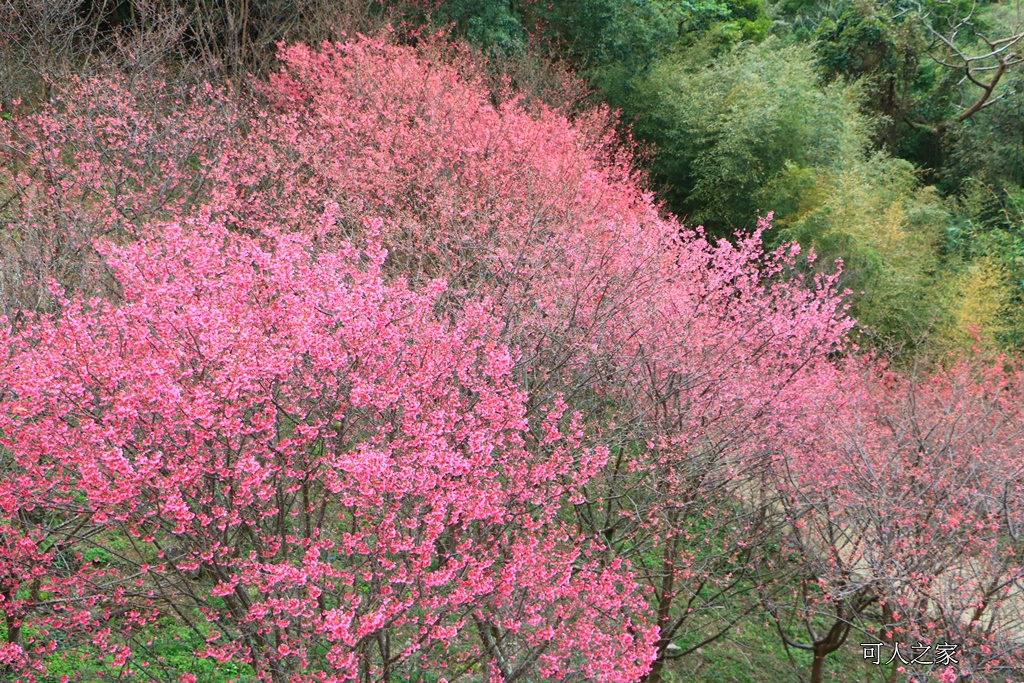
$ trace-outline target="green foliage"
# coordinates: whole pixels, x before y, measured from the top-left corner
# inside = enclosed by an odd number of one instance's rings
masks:
[[[878,128],[878,140],[890,146],[897,145],[905,124],[903,119],[910,107],[913,88],[920,68],[923,45],[916,27],[905,20],[906,13],[896,20],[892,13],[871,2],[846,2],[840,4],[841,13],[837,19],[826,18],[818,27],[814,47],[823,80],[861,81],[867,95],[864,101],[870,113],[884,117],[884,124]]]
[[[533,42],[553,47],[559,56],[566,58],[597,85],[614,106],[629,108],[633,79],[645,73],[658,58],[679,46],[710,36],[714,43],[727,46],[742,41],[761,41],[767,36],[771,23],[764,0],[577,0],[549,3],[489,0],[455,0],[437,4],[434,22],[454,27],[456,35],[494,55],[510,56],[522,50],[529,35]]]
[[[940,185],[949,192],[963,195],[970,194],[969,184],[979,181],[990,187],[1004,188],[1012,194],[1013,188],[1024,186],[1024,76],[1018,74],[1006,80],[1002,85],[1005,100],[998,105],[982,110],[963,125],[949,131],[947,136],[944,162],[940,177]],[[995,214],[988,217],[999,220]]]
[[[718,58],[693,50],[660,59],[640,89],[640,98],[650,107],[637,123],[637,134],[658,145],[660,151],[653,165],[657,179],[663,184],[670,207],[691,222],[702,222],[713,234],[724,235],[749,227],[757,216],[775,208],[765,191],[792,167],[817,168],[832,165],[840,152],[840,141],[849,125],[848,114],[856,99],[856,90],[841,84],[819,88],[812,56],[806,47],[781,45],[776,39],[757,44],[743,43]]]
[[[838,77],[855,78],[880,74],[895,75],[906,67],[901,63],[900,42],[895,32],[895,26],[889,17],[873,4],[845,2],[837,20],[826,18],[818,27],[815,51],[822,69],[822,75],[827,79]]]
[[[913,158],[958,164],[961,184],[968,169],[998,177],[1004,187],[1021,173],[1022,125],[1009,108],[994,108],[946,137],[925,126],[905,126],[905,116],[942,119],[950,102],[937,97],[917,99],[922,92],[938,92],[946,76],[931,62],[920,62],[914,36],[874,5],[846,3],[835,21],[822,21],[814,45],[786,45],[779,39],[740,44],[724,52],[709,34],[704,42],[660,57],[634,92],[635,133],[658,148],[652,167],[670,208],[691,223],[702,223],[718,237],[749,228],[757,214],[776,211],[780,239],[793,239],[818,251],[820,268],[828,270],[837,258],[844,261],[843,285],[852,291],[851,302],[865,339],[891,349],[912,350],[927,339],[955,347],[974,343],[964,330],[969,326],[986,328],[1002,347],[1017,345],[1024,276],[1018,223],[1006,220],[1009,205],[974,211],[970,230],[960,230],[962,244],[953,247],[947,240],[970,212],[964,202],[949,204],[937,188],[927,187],[922,180],[936,177],[881,148],[911,150]],[[986,150],[992,145],[1003,150],[994,156]],[[954,279],[963,287],[947,286]]]
[[[742,41],[750,41],[759,42],[765,39],[771,26],[771,20],[767,13],[767,8],[761,0],[727,0],[726,5],[728,12],[726,19],[717,28],[717,33],[723,43],[736,43]]]
[[[104,564],[108,564],[111,560],[111,554],[105,549],[101,547],[94,547],[83,552],[81,560],[83,563]]]
[[[950,274],[944,294],[950,303],[950,317],[945,331],[948,342],[961,345],[975,343],[966,330],[968,326],[977,329],[983,340],[1005,349],[1020,349],[1024,342],[1024,190],[1014,187],[1000,189],[979,180],[970,179],[965,184],[956,208],[957,220],[948,228],[945,248],[949,252]]]
[[[946,323],[941,330],[941,342],[954,347],[965,347],[978,344],[997,344],[1015,331],[1009,328],[1007,322],[1012,294],[1006,271],[997,257],[982,257],[962,265],[956,272],[952,267],[946,270],[957,275],[946,280],[945,296],[948,303],[948,314]]]
[[[810,668],[811,654],[804,651],[795,649],[786,650],[774,625],[754,618],[741,621],[731,632],[728,637],[705,646],[691,656],[683,657],[667,671],[666,683],[763,683],[769,681],[785,681],[800,680],[800,673]],[[831,655],[826,664],[826,680],[835,683],[882,683],[886,672],[864,660],[858,637],[851,636],[846,646]],[[682,648],[691,645],[691,640],[683,640],[679,643]],[[696,640],[700,634],[692,634],[692,639]]]
[[[837,163],[829,169],[807,169],[791,165],[774,186],[779,189],[780,202],[792,208],[779,222],[782,237],[813,247],[820,256],[821,266],[827,269],[837,257],[843,261],[843,285],[852,291],[853,314],[860,321],[862,333],[885,346],[911,348],[924,339],[937,323],[942,308],[934,293],[940,260],[939,247],[943,227],[949,223],[949,215],[934,188],[921,186],[910,164],[881,152],[864,157],[864,133],[852,135]]]
[[[577,0],[573,2],[556,3],[538,13],[548,28],[548,37],[557,40],[576,63],[588,69],[613,65],[632,71],[640,71],[656,57],[675,38],[680,23],[690,15],[704,13],[717,14],[723,11],[720,3],[703,1],[692,4],[660,0]]]
[[[438,15],[434,18],[444,25],[453,24],[457,34],[464,37],[473,44],[495,55],[508,54],[521,50],[525,45],[526,33],[515,11],[514,4],[504,0],[452,0],[443,2],[438,5]]]

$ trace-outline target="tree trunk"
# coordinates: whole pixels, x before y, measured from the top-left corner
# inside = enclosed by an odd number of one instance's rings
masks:
[[[675,568],[674,563],[678,542],[677,536],[673,536],[666,544],[663,553],[663,562],[664,572],[658,604],[658,620],[660,640],[657,644],[657,654],[650,671],[644,679],[644,683],[661,683],[667,648],[671,640],[671,634],[666,633],[669,629],[669,623],[674,593]],[[674,517],[670,517],[670,521],[675,522]]]
[[[827,654],[823,650],[823,649],[816,646],[814,649],[814,657],[811,672],[810,683],[822,683],[823,679],[823,675],[824,665]]]

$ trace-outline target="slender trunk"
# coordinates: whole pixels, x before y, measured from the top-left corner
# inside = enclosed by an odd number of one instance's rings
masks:
[[[7,643],[15,645],[20,645],[21,626],[17,616],[6,610],[4,613],[5,618],[6,636]],[[3,597],[4,603],[9,604],[14,600],[14,590],[5,590],[0,592],[0,597]],[[14,662],[0,665],[0,674],[4,674],[13,671]]]
[[[823,649],[816,646],[814,649],[814,657],[811,672],[810,683],[822,683],[823,679],[824,664],[827,654]]]
[[[650,671],[644,679],[644,683],[661,683],[668,645],[671,641],[671,634],[666,633],[669,627],[670,612],[675,593],[674,588],[675,570],[674,561],[677,550],[678,538],[674,536],[666,543],[663,558],[664,573],[658,603],[658,624],[661,637],[657,645],[657,654]],[[670,521],[675,522],[674,517]]]
[[[659,644],[656,657],[646,678],[644,679],[645,683],[661,683],[662,679],[663,671],[665,660],[664,658],[665,652],[664,648]]]
[[[17,616],[8,611],[5,614],[5,623],[7,635],[7,643],[15,645],[20,644],[20,640],[21,626],[20,621]],[[6,590],[0,593],[5,603],[10,604],[14,599],[14,592],[11,590]]]

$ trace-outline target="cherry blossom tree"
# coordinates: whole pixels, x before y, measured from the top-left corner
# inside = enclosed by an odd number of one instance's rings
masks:
[[[817,408],[777,464],[779,503],[790,521],[781,550],[771,561],[796,578],[789,592],[765,599],[787,645],[814,653],[811,681],[821,681],[825,658],[851,636],[902,648],[902,659],[891,664],[925,676],[936,659],[929,655],[911,667],[915,646],[956,645],[957,672],[984,680],[1002,680],[1023,664],[1019,637],[1024,608],[1019,586],[1024,570],[1020,559],[1019,526],[1024,503],[1020,454],[1024,441],[1021,405],[1022,376],[1005,358],[944,361],[901,374],[875,362],[850,363],[829,391],[822,387]],[[936,666],[934,676],[943,673],[946,667]]]
[[[171,81],[112,73],[104,78],[70,79],[53,84],[54,97],[31,113],[17,110],[11,120],[0,120],[0,218],[5,229],[0,233],[0,313],[14,319],[23,311],[54,310],[58,304],[48,284],[54,279],[68,292],[116,296],[116,287],[91,243],[94,239],[135,239],[155,221],[194,216],[207,197],[209,184],[206,178],[216,151],[238,130],[240,102],[212,86],[183,87]]]
[[[643,185],[629,147],[615,136],[611,114],[598,109],[573,116],[523,101],[510,91],[492,87],[461,52],[427,40],[417,48],[398,46],[383,36],[312,48],[299,45],[282,49],[283,71],[260,87],[266,102],[239,104],[210,89],[181,99],[131,98],[118,80],[79,84],[65,102],[7,126],[6,150],[24,166],[11,176],[15,216],[47,246],[79,245],[108,286],[97,290],[92,276],[62,276],[60,267],[31,273],[31,292],[43,294],[10,305],[13,310],[78,306],[69,321],[96,309],[112,314],[159,285],[131,279],[167,269],[139,245],[170,254],[227,238],[277,254],[281,244],[302,244],[319,257],[353,253],[349,244],[379,244],[373,272],[384,291],[414,298],[455,331],[483,314],[494,327],[470,332],[514,349],[502,379],[521,392],[521,438],[531,458],[561,458],[551,475],[560,485],[542,522],[562,531],[550,553],[584,553],[560,566],[631,578],[643,586],[650,621],[658,630],[649,681],[659,681],[675,641],[685,642],[682,656],[723,635],[753,605],[752,554],[772,534],[774,509],[761,484],[775,438],[795,428],[800,405],[850,327],[834,280],[803,278],[795,246],[766,253],[761,240],[767,219],[752,236],[718,244],[666,217]],[[468,671],[477,656],[508,680],[542,665],[558,648],[527,634],[518,622],[483,611],[465,614],[452,658]],[[150,533],[172,557],[159,580],[209,610],[197,581],[233,586],[217,573],[232,542],[265,543],[248,520],[195,547]],[[363,639],[353,654],[363,676],[409,659],[412,626],[388,626],[372,647]],[[270,676],[287,676],[299,655],[264,654],[280,636],[248,626],[246,662]],[[74,241],[46,228],[45,216],[59,216],[62,204],[74,205]],[[444,524],[432,544],[443,555],[458,545],[456,532]],[[640,620],[619,635],[637,646],[647,635]],[[292,420],[311,411],[274,396]],[[557,624],[586,623],[586,616],[549,613]],[[135,111],[155,100],[174,117]],[[544,591],[525,587],[516,596],[533,596],[544,605]],[[68,289],[64,298],[53,296],[48,278]],[[391,375],[366,381],[408,387]],[[302,407],[327,397],[301,394]],[[240,318],[236,327],[259,325],[256,317]],[[577,645],[574,656],[589,662],[589,651]],[[285,539],[280,558],[299,547]],[[477,542],[501,545],[481,530]],[[637,609],[633,597],[622,597],[626,611]],[[233,607],[229,624],[250,607]],[[342,280],[354,278],[347,260]]]
[[[840,347],[849,324],[832,278],[803,279],[795,265],[799,252],[792,246],[766,255],[760,238],[769,225],[735,243],[708,241],[700,231],[683,229],[640,190],[628,149],[614,144],[605,111],[570,121],[559,111],[524,108],[516,99],[489,98],[470,65],[388,44],[383,38],[312,49],[297,45],[282,52],[285,68],[265,89],[276,109],[251,128],[262,131],[224,158],[260,160],[257,172],[234,160],[214,191],[229,220],[278,228],[302,222],[301,204],[285,205],[283,197],[303,197],[309,206],[325,195],[340,203],[342,234],[358,234],[363,211],[388,217],[382,239],[393,248],[392,269],[421,280],[440,275],[451,282],[452,306],[482,294],[494,299],[507,341],[524,351],[516,369],[536,411],[562,397],[583,416],[588,444],[609,446],[614,457],[576,508],[580,530],[607,540],[610,558],[629,559],[649,588],[661,635],[651,681],[657,681],[674,638],[702,632],[698,646],[725,634],[744,609],[719,617],[738,592],[751,592],[748,557],[768,528],[765,505],[751,501],[771,440],[813,381],[815,368]]]
[[[3,663],[25,681],[42,674],[59,638],[100,656],[116,672],[140,670],[160,614],[171,614],[203,637],[200,656],[247,666],[264,681],[388,680],[392,672],[421,665],[451,675],[482,667],[499,680],[512,681],[532,672],[558,678],[574,673],[616,681],[633,680],[649,666],[651,631],[645,624],[630,574],[618,563],[602,565],[588,558],[598,547],[561,523],[559,511],[603,465],[605,451],[576,448],[572,429],[562,435],[558,408],[528,430],[524,395],[511,379],[515,357],[499,339],[499,323],[480,302],[454,317],[433,312],[446,285],[437,280],[418,292],[382,280],[380,247],[315,250],[313,240],[331,228],[333,206],[310,233],[255,241],[202,217],[122,247],[98,243],[123,290],[123,303],[115,306],[96,298],[65,300],[61,317],[36,316],[18,332],[4,331],[0,427],[4,473],[0,485],[3,554],[0,609],[7,621]],[[99,548],[116,558],[102,565],[86,561],[88,550]]]
[[[574,116],[525,103],[512,93],[490,87],[463,55],[427,41],[418,49],[393,44],[383,36],[319,47],[292,46],[282,50],[283,71],[261,87],[268,106],[255,106],[243,126],[220,116],[215,93],[187,121],[225,121],[213,127],[230,129],[219,151],[200,133],[166,138],[172,152],[190,163],[162,171],[170,183],[182,178],[193,194],[171,191],[159,208],[115,233],[120,241],[151,240],[152,216],[184,223],[202,210],[233,234],[272,241],[305,235],[318,250],[332,254],[350,241],[378,240],[388,251],[378,270],[381,280],[429,295],[440,318],[454,323],[477,315],[482,300],[489,300],[501,343],[518,350],[508,373],[523,393],[530,443],[548,439],[547,416],[560,415],[558,429],[577,436],[563,444],[570,473],[579,482],[573,506],[559,509],[579,537],[594,539],[591,556],[600,568],[631,566],[643,584],[660,632],[651,680],[659,680],[673,640],[699,633],[702,642],[722,636],[747,607],[718,618],[739,594],[750,605],[750,554],[769,530],[769,506],[756,495],[772,439],[789,425],[819,366],[840,347],[849,323],[831,278],[802,278],[794,246],[766,254],[760,230],[733,243],[711,241],[664,215],[636,172],[631,151],[616,138],[610,113],[599,109]],[[35,127],[64,131],[55,165],[73,186],[75,168],[104,169],[86,151],[105,145],[79,141],[67,113],[93,118],[95,109],[43,111]],[[473,622],[480,644],[509,678],[518,669],[504,650],[524,645],[515,622]],[[117,193],[107,193],[103,172],[84,195],[96,216],[123,216]],[[36,173],[32,202],[50,202],[47,184],[55,174]],[[160,174],[120,185],[143,200]],[[610,455],[604,468],[583,467],[604,451]],[[46,148],[43,137],[25,135],[20,144]],[[331,220],[323,223],[323,203],[332,201]],[[202,141],[203,154],[187,153],[194,140]],[[449,284],[444,292],[430,289],[439,277]],[[107,299],[119,299],[117,279]]]

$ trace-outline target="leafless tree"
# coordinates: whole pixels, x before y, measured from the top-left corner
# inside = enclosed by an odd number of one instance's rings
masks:
[[[961,76],[955,86],[969,84],[975,95],[962,105],[954,121],[963,122],[978,112],[991,106],[1005,97],[1005,93],[997,95],[997,89],[1006,72],[1024,61],[1024,57],[1016,51],[1024,35],[1019,26],[1014,27],[1013,34],[998,38],[990,38],[979,30],[977,23],[978,5],[975,1],[965,13],[959,5],[952,2],[944,1],[937,4],[935,9],[920,12],[921,21],[932,40],[929,53],[935,62]],[[948,10],[948,16],[943,19],[936,19],[936,10],[941,8]],[[943,122],[939,127],[946,127],[950,122]]]

